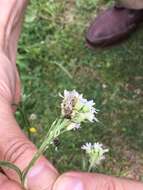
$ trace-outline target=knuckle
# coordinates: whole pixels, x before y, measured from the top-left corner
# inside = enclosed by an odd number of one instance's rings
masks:
[[[1,81],[0,84],[0,95],[2,99],[8,101],[8,102],[12,102],[12,98],[13,100],[12,95],[9,88],[8,87],[5,83],[6,82]]]
[[[19,185],[13,182],[8,180],[9,179],[7,179],[3,180],[0,184],[0,190],[9,190],[7,189],[14,190],[22,190],[19,186]]]
[[[118,189],[123,190],[123,186],[122,188],[121,184],[117,184],[115,179],[109,176],[95,175],[84,173],[78,173],[73,171],[62,174],[58,179],[57,179],[54,185],[54,190],[63,190],[65,189],[72,190],[73,186],[73,184],[78,183],[79,186],[77,187],[83,187],[84,185],[84,189],[86,186],[86,188],[100,190],[102,189],[107,190],[114,190]]]
[[[119,183],[117,187],[117,185],[114,179],[115,178],[109,177],[111,176],[106,176],[106,178],[102,177],[104,178],[101,177],[101,179],[97,180],[97,183],[95,183],[96,189],[99,190],[103,189],[106,190],[116,190],[118,188],[121,190],[123,190],[122,187],[121,188]]]
[[[5,184],[7,180],[6,176],[3,176],[5,175],[0,172],[0,189],[1,190],[1,188],[3,185],[4,184]]]
[[[3,52],[0,51],[0,57],[1,61],[0,70],[0,96],[2,96],[4,98],[9,101],[12,101],[14,96],[15,88],[15,69],[8,58],[6,56]]]
[[[69,178],[71,179],[73,177],[78,177],[80,174],[74,171],[67,171],[69,172],[65,172],[65,173],[61,175],[61,178],[66,178],[64,177]]]
[[[21,189],[18,184],[15,183],[9,180],[8,179],[4,174],[0,173],[0,190],[6,190],[10,189],[11,190],[21,190]]]
[[[28,140],[21,138],[17,139],[15,139],[11,141],[9,146],[5,152],[4,156],[4,160],[11,161],[9,162],[15,163],[29,150],[35,149],[34,145],[31,144]]]

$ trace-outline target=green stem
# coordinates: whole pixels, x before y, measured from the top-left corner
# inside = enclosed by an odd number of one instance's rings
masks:
[[[26,177],[31,168],[32,168],[41,155],[47,150],[48,146],[52,140],[52,138],[50,138],[50,136],[51,132],[52,132],[59,121],[57,122],[56,120],[51,126],[48,132],[48,133],[45,138],[42,144],[39,149],[35,154],[31,161],[27,167],[23,172],[22,177],[22,185],[25,186],[25,183]]]
[[[36,153],[31,161],[27,167],[22,173],[22,185],[25,186],[25,183],[26,177],[31,168],[32,168],[41,155],[48,149],[50,144],[52,143],[54,139],[58,137],[59,135],[64,133],[67,130],[65,130],[67,125],[69,124],[69,120],[65,120],[61,118],[61,119],[55,121],[51,126],[42,144],[39,149]]]
[[[21,183],[22,181],[22,186],[24,186],[25,188],[25,183],[26,177],[29,171],[34,165],[35,163],[42,154],[42,152],[40,149],[34,156],[33,158],[26,169],[22,172],[22,178]]]
[[[44,141],[39,149],[35,154],[31,161],[27,167],[22,173],[22,185],[25,186],[25,183],[26,177],[31,168],[33,167],[36,162],[40,157],[47,149],[51,141],[51,139],[48,139],[48,141],[46,140]]]
[[[88,169],[88,172],[91,172],[92,170],[92,165],[91,163]]]
[[[95,161],[96,160],[92,160],[91,162],[90,160],[90,166],[89,164],[88,172],[91,172],[95,164],[94,165]]]
[[[6,168],[11,169],[15,171],[19,177],[20,181],[22,181],[22,171],[15,165],[10,162],[6,161],[0,161],[0,167],[2,168]]]

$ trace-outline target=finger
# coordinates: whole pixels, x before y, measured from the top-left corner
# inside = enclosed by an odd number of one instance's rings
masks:
[[[1,123],[0,130],[0,160],[6,160],[11,162],[17,165],[21,170],[25,169],[31,160],[36,151],[35,147],[27,138],[22,132],[16,122],[11,110],[10,106],[2,101],[0,101],[0,125]],[[57,177],[58,174],[55,168],[43,157],[41,157],[29,173],[28,176],[27,182],[28,188],[30,190],[50,190]],[[10,170],[5,170],[5,172],[9,178],[14,180],[18,180],[17,175]]]
[[[21,98],[21,83],[19,75],[17,68],[16,69],[16,80],[15,91],[14,100],[12,106],[13,112],[15,113],[20,102]]]
[[[10,39],[8,51],[11,62],[14,64],[16,75],[15,73],[16,79],[15,94],[14,98],[13,111],[15,112],[20,101],[21,97],[21,83],[19,75],[18,69],[16,65],[16,60],[17,50],[17,46],[19,37],[21,30],[21,28],[23,17],[20,17],[19,21],[15,28],[14,28],[12,33],[10,37]]]
[[[27,138],[22,132],[19,127],[14,117],[11,105],[11,102],[13,102],[13,98],[15,93],[15,85],[13,75],[13,68],[7,57],[2,53],[0,53],[0,67],[1,65],[0,74],[0,138],[0,160],[4,160],[9,161],[15,164],[22,170],[24,170],[27,166],[31,160],[36,151],[37,151],[35,147]],[[27,179],[28,187],[30,190],[49,189],[51,188],[54,182],[58,175],[56,169],[43,157],[41,157],[38,162],[34,166],[29,174],[29,178]],[[5,170],[6,173],[9,178],[14,180],[18,180],[16,174],[11,171],[7,170]]]
[[[0,173],[0,190],[22,190],[22,188],[20,188],[20,186],[16,183],[12,181],[8,180],[8,179],[4,174]]]
[[[25,12],[28,2],[28,0],[24,0],[20,1],[17,1],[17,7],[15,7],[15,20],[16,20],[14,24],[12,21],[11,26],[9,23],[9,27],[11,27],[11,29],[9,33],[10,33],[9,37],[7,41],[8,41],[7,44],[8,42],[7,49],[7,54],[9,58],[13,64],[16,64],[16,58],[18,45],[19,39],[21,32],[22,25],[24,17]]]
[[[19,38],[21,31],[23,21],[25,10],[27,6],[28,2],[28,0],[24,0],[16,2],[19,3],[18,9],[17,14],[17,19],[16,23],[12,25],[12,28],[9,37],[8,42],[7,53],[10,60],[14,65],[16,74],[15,73],[16,79],[15,96],[13,109],[14,111],[15,112],[20,101],[21,95],[21,84],[19,75],[18,70],[16,64],[16,59],[18,44]],[[18,12],[19,12],[21,13],[18,14]]]
[[[9,38],[12,30],[13,30],[13,26],[16,25],[19,18],[24,11],[28,2],[28,0],[20,0],[22,1],[14,0],[10,0],[12,1],[6,0],[2,0],[0,1],[1,3],[0,20],[0,23],[2,31],[1,30],[0,37],[0,42],[1,48],[2,46],[7,53],[7,47],[9,42]]]
[[[142,190],[143,188],[143,184],[138,182],[128,180],[120,179],[114,177],[97,174],[81,173],[72,172],[64,174],[63,175],[59,177],[54,185],[53,190],[93,190]]]

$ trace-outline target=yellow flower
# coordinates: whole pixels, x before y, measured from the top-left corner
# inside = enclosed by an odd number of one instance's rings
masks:
[[[37,133],[37,129],[35,127],[31,127],[30,129],[29,127],[29,131],[32,133]]]

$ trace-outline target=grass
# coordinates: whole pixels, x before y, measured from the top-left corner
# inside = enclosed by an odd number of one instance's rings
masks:
[[[41,1],[32,0],[28,9],[18,51],[18,57],[17,62],[21,75],[24,94],[30,97],[22,104],[22,109],[27,117],[34,112],[38,118],[31,125],[37,128],[38,133],[28,135],[38,147],[41,138],[42,138],[53,120],[58,116],[60,109],[60,100],[58,93],[66,89],[70,90],[75,89],[84,94],[85,98],[92,98],[96,101],[96,106],[100,111],[98,116],[100,123],[86,126],[80,131],[70,133],[60,138],[61,144],[57,152],[52,148],[46,155],[61,171],[65,171],[73,169],[78,170],[84,170],[82,163],[83,154],[80,148],[82,144],[89,141],[93,142],[98,141],[103,143],[110,148],[110,153],[105,163],[99,169],[99,171],[108,174],[119,176],[124,176],[142,180],[143,164],[143,138],[142,121],[143,109],[142,105],[143,85],[143,68],[142,64],[143,60],[143,48],[142,44],[143,38],[143,31],[141,30],[135,33],[128,41],[110,49],[91,51],[86,46],[84,37],[87,26],[101,8],[111,5],[112,1],[82,0],[75,1],[71,0],[39,0]],[[28,131],[22,116],[18,111],[17,118],[23,130]]]

